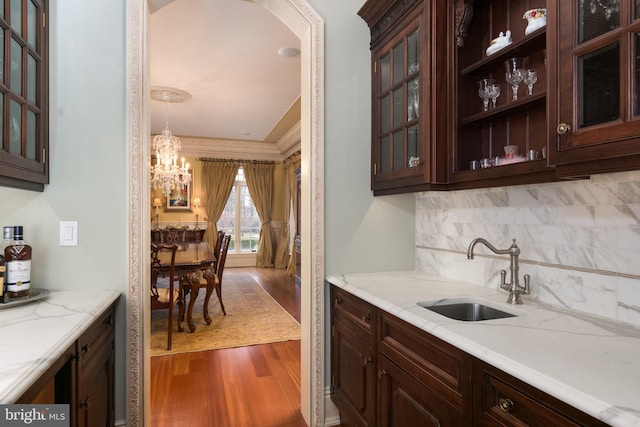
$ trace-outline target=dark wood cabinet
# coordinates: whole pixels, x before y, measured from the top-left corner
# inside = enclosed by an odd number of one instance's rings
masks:
[[[114,364],[115,360],[114,319],[114,310],[112,306],[63,354],[16,403],[30,403],[47,404],[52,403],[69,404],[71,417],[70,426],[75,427],[113,426],[115,420],[115,397],[114,392],[115,378]]]
[[[640,103],[638,95],[640,91],[640,7],[636,1],[620,0],[605,8],[610,2],[585,2],[578,0],[555,1],[553,13],[549,14],[548,24],[558,32],[558,45],[549,51],[549,70],[558,77],[552,81],[553,100],[550,104],[550,124],[549,128],[550,160],[556,167],[558,175],[570,177],[640,168]]]
[[[438,54],[446,44],[446,0],[429,1],[419,0],[398,1],[394,0],[368,0],[358,13],[367,23],[371,31],[372,69],[372,150],[371,186],[375,195],[435,189],[447,181],[446,162],[447,151],[445,127],[441,124],[445,117],[448,98],[446,93],[447,77],[445,70],[445,56]]]
[[[331,397],[340,412],[342,426],[377,426],[381,427],[430,426],[566,426],[605,426],[605,424],[538,389],[474,357],[454,346],[332,285],[331,296],[332,337],[331,342]]]
[[[372,323],[375,318],[373,307],[353,297],[349,294],[333,288],[331,294],[332,307],[331,370],[332,399],[341,410],[342,426],[375,426],[375,397],[376,359],[374,339],[374,324]]]
[[[427,333],[382,311],[379,317],[379,358],[378,375],[380,379],[378,386],[379,404],[378,426],[454,426],[469,425],[471,420],[471,398],[470,369],[471,357],[462,351]]]
[[[474,413],[475,425],[482,426],[524,426],[522,425],[545,427],[554,426],[562,427],[569,426],[606,426],[607,424],[595,419],[515,378],[488,364],[476,359],[474,363]]]

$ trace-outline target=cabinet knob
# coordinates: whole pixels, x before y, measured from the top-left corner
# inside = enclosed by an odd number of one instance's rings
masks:
[[[80,405],[83,408],[88,408],[90,404],[90,398],[88,397],[87,396],[86,400],[81,402]]]
[[[512,400],[507,398],[500,398],[499,401],[499,405],[500,409],[506,412],[510,412],[514,409],[514,404]]]
[[[363,366],[365,366],[369,364],[373,361],[371,357],[365,357],[363,361]]]
[[[378,373],[378,377],[381,378],[385,377],[387,374],[387,373],[384,369],[380,369]]]
[[[336,305],[340,305],[342,303],[342,299],[340,297],[336,297],[334,300],[334,304]]]
[[[557,127],[557,134],[559,135],[563,135],[571,132],[572,128],[572,127],[570,124],[566,123],[560,123]]]
[[[371,323],[370,322],[371,319],[369,314],[366,314],[362,315],[362,320],[367,323]]]

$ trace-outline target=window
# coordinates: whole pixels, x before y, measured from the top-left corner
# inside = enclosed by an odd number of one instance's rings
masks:
[[[239,253],[256,252],[258,248],[261,224],[257,211],[249,193],[242,167],[239,167],[235,184],[232,190],[222,215],[218,221],[217,226],[219,230],[223,230],[232,236],[229,247],[229,253]],[[240,243],[238,243],[237,236],[240,236]]]
[[[48,181],[48,166],[46,160],[48,145],[48,32],[46,26],[47,0],[5,0],[0,3],[0,184],[36,190],[42,190]]]

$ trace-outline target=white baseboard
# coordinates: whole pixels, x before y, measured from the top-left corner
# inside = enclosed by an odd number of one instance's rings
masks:
[[[324,406],[325,410],[324,425],[325,427],[336,426],[340,425],[340,419],[339,412],[337,408],[333,402],[330,397],[330,387],[325,387],[325,404]]]

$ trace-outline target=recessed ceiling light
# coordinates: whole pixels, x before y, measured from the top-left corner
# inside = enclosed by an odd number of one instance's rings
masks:
[[[290,47],[283,47],[278,50],[278,54],[284,57],[294,57],[299,55],[300,54],[300,50],[296,48]]]
[[[251,133],[247,131],[242,131],[244,132],[240,132],[240,135],[246,136],[251,135]]]

